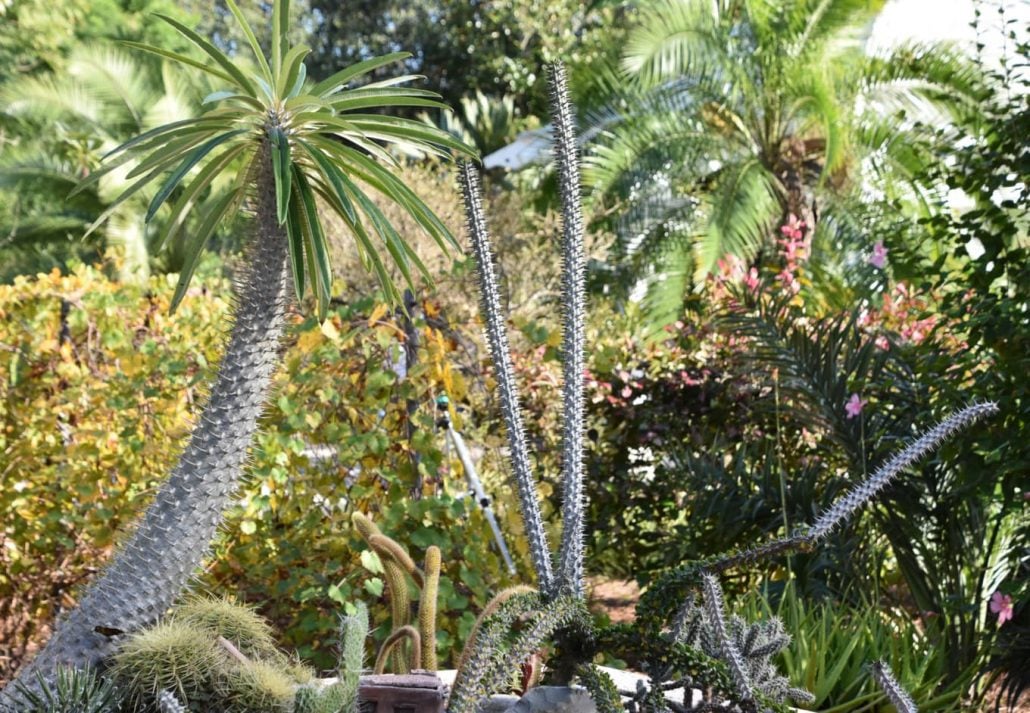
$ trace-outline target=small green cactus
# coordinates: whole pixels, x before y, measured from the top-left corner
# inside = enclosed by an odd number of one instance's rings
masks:
[[[142,631],[123,642],[113,658],[111,674],[124,687],[135,708],[141,708],[156,700],[164,690],[180,699],[196,703],[209,700],[214,690],[214,682],[227,657],[226,653],[219,648],[215,638],[206,632],[178,622],[168,621]]]
[[[291,713],[295,695],[296,683],[282,667],[265,661],[256,660],[228,668],[218,682],[218,691],[228,713]]]
[[[341,617],[340,636],[340,656],[338,672],[338,680],[330,685],[320,688],[313,685],[304,685],[297,688],[294,700],[293,713],[358,713],[358,702],[359,682],[364,662],[364,644],[368,634],[368,611],[364,604],[359,602],[354,615]]]
[[[251,608],[227,598],[218,598],[194,596],[188,599],[174,610],[169,620],[209,633],[214,638],[220,636],[231,642],[246,656],[260,658],[273,657],[279,655],[270,625]]]

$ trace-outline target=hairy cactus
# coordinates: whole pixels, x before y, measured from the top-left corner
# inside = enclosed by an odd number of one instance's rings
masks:
[[[368,635],[369,626],[367,609],[364,604],[359,602],[354,615],[341,617],[340,632],[340,656],[337,674],[337,681],[320,689],[314,686],[299,686],[295,696],[293,713],[358,713],[358,704],[359,682],[364,663],[364,645]]]
[[[424,668],[434,672],[437,666],[436,645],[436,619],[439,582],[442,563],[439,547],[431,546],[427,549],[425,571],[419,569],[407,551],[397,542],[382,533],[368,517],[358,511],[351,516],[356,528],[380,559],[383,566],[391,611],[392,634],[383,644],[376,660],[376,670],[381,673],[385,669],[386,661],[384,651],[390,650],[393,669],[397,673],[407,673],[413,668]],[[420,589],[418,628],[410,626],[410,606],[411,600],[407,577],[411,577]],[[403,650],[404,642],[411,642],[410,653]]]

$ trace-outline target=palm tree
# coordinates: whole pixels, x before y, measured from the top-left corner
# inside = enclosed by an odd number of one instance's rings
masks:
[[[418,122],[359,111],[392,106],[441,107],[433,92],[399,87],[409,76],[348,89],[348,83],[373,69],[403,58],[403,53],[365,60],[316,83],[307,82],[303,46],[291,47],[287,38],[289,0],[276,0],[273,6],[271,56],[267,59],[233,0],[226,0],[255,54],[258,70],[254,74],[235,63],[205,39],[172,18],[161,17],[204,53],[207,62],[159,48],[130,42],[126,44],[204,72],[226,86],[205,100],[214,106],[196,118],[173,122],[140,134],[110,153],[106,166],[87,177],[78,187],[83,191],[114,171],[125,171],[132,182],[94,223],[95,228],[148,185],[160,181],[145,216],[149,220],[171,204],[157,242],[176,236],[204,190],[221,176],[232,176],[230,189],[200,218],[199,227],[188,236],[185,262],[173,301],[173,309],[183,297],[199,255],[216,226],[246,204],[253,209],[252,231],[246,249],[246,264],[238,283],[234,324],[207,406],[176,467],[131,537],[65,620],[60,622],[47,646],[16,678],[34,686],[38,675],[51,678],[57,666],[101,665],[122,632],[134,631],[153,622],[171,605],[203,557],[237,483],[276,367],[287,310],[311,289],[320,316],[326,314],[332,279],[317,201],[336,211],[351,231],[366,261],[379,275],[388,294],[397,296],[372,235],[381,240],[406,277],[421,263],[366,192],[366,186],[399,205],[442,246],[455,244],[444,226],[386,166],[395,162],[386,145],[450,156],[449,150],[473,153],[446,133]],[[15,705],[13,686],[0,693],[0,710]]]
[[[155,72],[138,58],[118,48],[86,44],[73,51],[60,75],[23,76],[5,85],[0,100],[3,118],[28,129],[17,133],[38,137],[12,149],[0,166],[0,186],[13,190],[24,205],[11,226],[0,226],[5,238],[0,248],[25,254],[52,253],[52,262],[63,263],[65,257],[90,248],[77,240],[127,185],[124,174],[114,173],[69,200],[64,199],[87,173],[99,164],[102,156],[132,136],[150,128],[196,115],[204,92],[189,84],[166,63]],[[99,247],[120,247],[123,261],[118,275],[121,280],[143,280],[149,275],[151,258],[143,216],[146,206],[142,195],[121,205],[103,226]]]
[[[588,155],[586,177],[597,199],[624,204],[616,225],[616,257],[635,279],[652,271],[652,304],[659,310],[680,307],[686,285],[711,271],[729,253],[755,264],[769,260],[774,229],[793,215],[804,222],[816,241],[836,241],[836,229],[847,223],[840,197],[848,195],[871,156],[880,175],[913,176],[912,163],[917,159],[897,110],[928,111],[972,101],[976,92],[956,55],[943,49],[906,48],[887,58],[865,58],[856,52],[856,29],[868,22],[883,3],[869,0],[656,0],[645,5],[627,43],[620,74],[607,75],[616,98],[601,116],[603,128]],[[889,114],[893,125],[885,132],[884,117]],[[834,220],[823,220],[837,208]]]

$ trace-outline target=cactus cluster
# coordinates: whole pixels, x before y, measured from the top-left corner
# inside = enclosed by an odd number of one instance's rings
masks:
[[[178,607],[165,621],[126,638],[113,657],[109,673],[121,692],[120,697],[131,710],[170,713],[217,711],[232,713],[357,713],[358,687],[368,629],[367,612],[360,604],[355,615],[341,619],[341,653],[337,680],[327,685],[315,679],[313,671],[292,660],[275,647],[268,624],[252,610],[229,601],[195,598]]]
[[[434,545],[427,548],[424,569],[420,569],[405,549],[393,539],[383,534],[364,513],[356,512],[351,516],[354,525],[371,549],[378,555],[383,567],[391,613],[391,631],[381,646],[376,658],[374,673],[384,673],[389,661],[394,673],[403,674],[415,669],[437,671],[436,632],[437,602],[442,561],[441,550]],[[409,576],[419,590],[417,626],[411,624],[411,592],[408,581]]]
[[[469,713],[547,639],[553,640],[552,677],[556,683],[568,683],[574,675],[589,689],[600,711],[612,713],[624,706],[611,681],[588,664],[599,651],[638,662],[652,682],[630,697],[628,709],[664,711],[671,707],[664,694],[670,687],[701,687],[704,696],[697,708],[686,702],[676,710],[787,711],[787,701],[807,701],[807,692],[791,687],[770,662],[789,642],[778,621],[749,624],[736,617],[727,617],[717,577],[720,572],[781,554],[814,546],[874,498],[908,467],[960,430],[998,410],[994,403],[972,404],[949,417],[904,448],[817,518],[812,526],[758,547],[686,564],[666,574],[650,587],[639,604],[635,625],[599,628],[575,613],[582,604],[583,545],[582,436],[584,425],[582,397],[584,296],[584,272],[577,148],[564,68],[556,63],[551,68],[551,109],[562,218],[561,253],[562,257],[561,306],[563,319],[562,460],[562,540],[554,562],[547,544],[528,454],[478,176],[471,163],[459,163],[459,179],[478,277],[486,337],[495,369],[516,489],[539,591],[524,587],[505,592],[485,611],[465,649],[448,705],[449,713]],[[905,701],[885,666],[872,669],[900,710]]]

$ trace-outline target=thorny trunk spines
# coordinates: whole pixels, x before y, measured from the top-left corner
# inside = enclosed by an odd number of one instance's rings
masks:
[[[554,578],[552,570],[551,555],[541,517],[535,479],[531,471],[517,388],[514,377],[504,318],[501,313],[500,302],[488,230],[483,209],[478,171],[468,162],[460,162],[458,174],[465,206],[467,225],[478,269],[482,308],[487,339],[495,369],[502,410],[510,447],[510,455],[527,539],[540,589],[546,593],[554,592]]]
[[[201,562],[239,480],[279,359],[279,347],[291,298],[286,232],[278,223],[275,211],[275,187],[267,147],[259,154],[255,201],[255,238],[248,249],[247,265],[239,281],[233,328],[206,407],[176,467],[130,539],[116,555],[99,580],[84,595],[80,604],[61,622],[47,646],[15,679],[30,683],[38,670],[48,677],[57,666],[100,665],[116,640],[95,631],[98,626],[129,633],[154,622],[173,602]]]
[[[550,105],[554,129],[554,148],[562,210],[561,256],[563,261],[561,273],[563,400],[562,467],[563,471],[562,535],[559,548],[558,579],[556,585],[579,597],[584,594],[583,573],[584,548],[583,455],[584,404],[583,394],[585,301],[584,228],[580,193],[579,154],[575,131],[575,113],[569,98],[566,70],[560,62],[554,62],[550,69]]]

